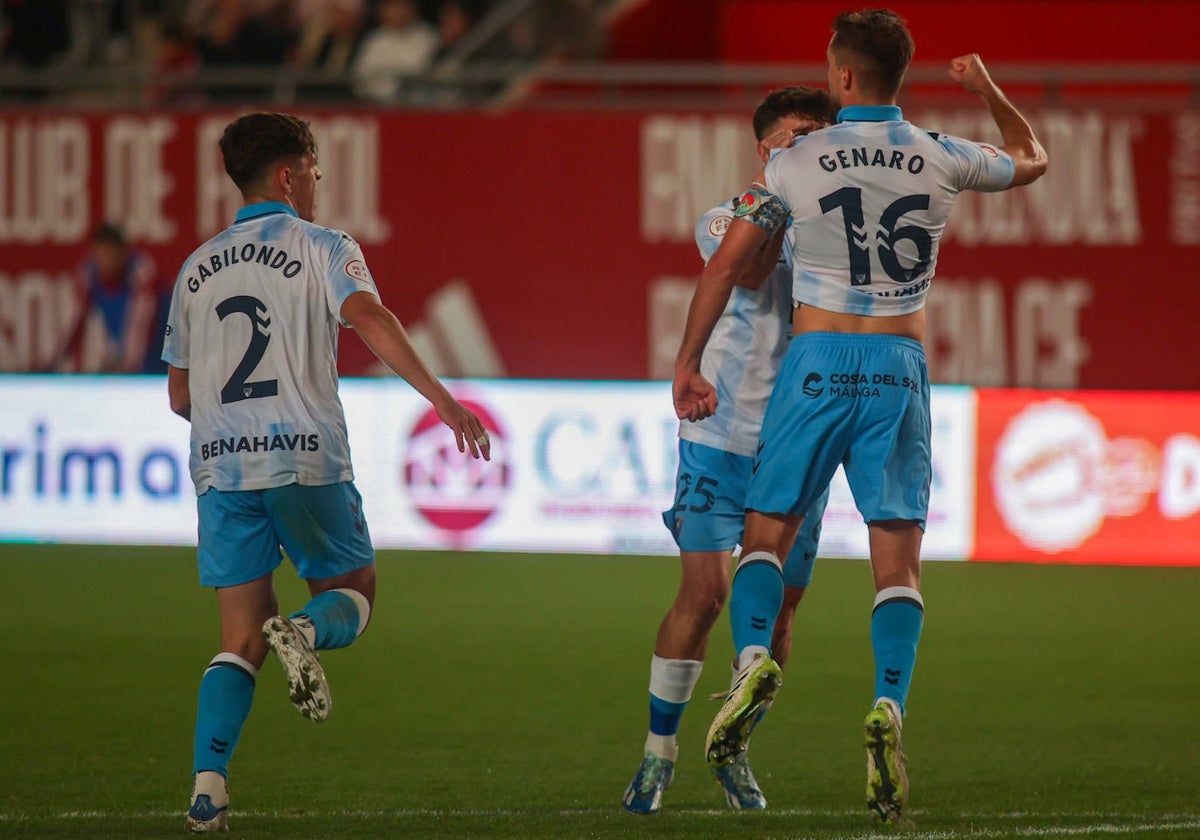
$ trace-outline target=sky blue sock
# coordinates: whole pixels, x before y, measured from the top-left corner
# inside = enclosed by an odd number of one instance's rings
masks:
[[[891,587],[880,592],[871,619],[871,638],[874,651],[876,675],[875,696],[892,698],[900,705],[901,714],[905,712],[923,621],[923,602],[917,590],[905,587]]]
[[[729,611],[735,650],[739,653],[751,645],[760,646],[770,650],[775,622],[783,602],[784,587],[781,569],[777,562],[773,562],[773,556],[765,552],[755,552],[742,558],[733,579],[729,604]]]
[[[303,609],[291,615],[292,619],[302,616],[307,616],[311,622],[316,635],[315,649],[323,650],[347,647],[357,638],[360,619],[359,610],[353,599],[341,592],[334,590],[329,590],[314,596]]]
[[[682,716],[688,702],[670,702],[650,694],[650,732],[656,735],[668,736],[677,734]]]
[[[207,769],[228,776],[228,763],[235,749],[252,704],[256,680],[255,671],[249,663],[233,654],[221,653],[209,665],[200,683],[195,733],[193,774]]]

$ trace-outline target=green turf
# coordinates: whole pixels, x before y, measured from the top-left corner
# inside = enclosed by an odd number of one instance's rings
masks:
[[[779,698],[750,751],[771,807],[764,814],[729,814],[702,761],[702,738],[717,705],[702,698],[728,685],[729,633],[724,618],[718,623],[706,669],[680,733],[683,752],[663,813],[650,819],[624,814],[618,801],[639,759],[646,723],[648,665],[655,629],[673,594],[678,566],[673,559],[383,552],[380,557],[380,589],[371,630],[352,649],[324,655],[335,698],[332,719],[319,726],[302,719],[287,702],[281,671],[270,660],[260,677],[257,700],[233,765],[231,822],[235,836],[307,838],[443,837],[860,838],[874,835],[863,804],[864,759],[860,728],[872,691],[868,626],[871,586],[865,562],[822,561],[797,621],[797,641]],[[974,837],[1200,837],[1200,742],[1191,730],[1200,713],[1200,569],[1150,569],[930,563],[923,570],[927,620],[905,732],[912,786],[911,823],[888,836],[932,840]],[[130,838],[179,836],[189,791],[192,726],[198,677],[216,648],[216,612],[211,592],[198,588],[190,549],[0,546],[0,838]],[[285,610],[302,604],[303,587],[291,576],[279,580]]]

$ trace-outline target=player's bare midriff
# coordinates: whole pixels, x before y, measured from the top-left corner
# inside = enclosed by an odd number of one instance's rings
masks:
[[[853,334],[873,334],[896,335],[923,341],[925,326],[925,309],[903,315],[885,316],[870,316],[841,313],[821,309],[805,304],[800,304],[793,309],[793,334],[813,332],[833,332]]]

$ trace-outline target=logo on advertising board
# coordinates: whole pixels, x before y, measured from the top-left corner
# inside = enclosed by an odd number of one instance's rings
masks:
[[[1159,450],[1149,441],[1129,437],[1109,439],[1103,424],[1079,404],[1059,400],[1031,404],[1012,419],[998,441],[991,479],[998,508],[1009,530],[1029,547],[1052,553],[1078,548],[1099,531],[1107,517],[1131,517],[1142,511],[1159,484]]]
[[[444,531],[464,535],[480,526],[493,516],[503,504],[511,478],[506,456],[505,433],[487,407],[469,399],[460,399],[461,403],[473,411],[485,425],[491,441],[490,461],[471,458],[469,452],[459,453],[452,432],[441,422],[432,406],[421,415],[411,431],[400,469],[400,479],[422,517],[432,525]]]

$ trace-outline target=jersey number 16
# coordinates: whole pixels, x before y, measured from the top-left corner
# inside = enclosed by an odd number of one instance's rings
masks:
[[[882,241],[877,249],[880,264],[889,278],[900,284],[907,284],[921,277],[929,268],[932,249],[932,238],[927,230],[916,225],[896,226],[902,216],[909,212],[928,209],[930,201],[929,194],[916,194],[902,197],[890,204],[880,216],[876,238]],[[845,187],[823,196],[819,202],[823,214],[841,207],[849,253],[851,286],[869,285],[871,281],[871,267],[870,252],[866,246],[867,234],[862,203],[862,192],[860,188]],[[910,269],[903,268],[894,246],[902,240],[910,240],[917,251],[917,260]]]

